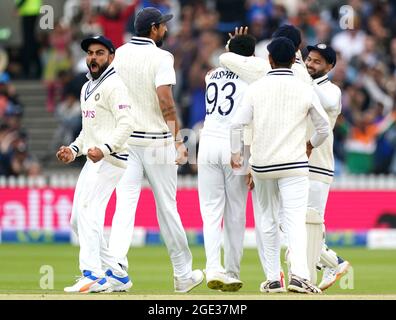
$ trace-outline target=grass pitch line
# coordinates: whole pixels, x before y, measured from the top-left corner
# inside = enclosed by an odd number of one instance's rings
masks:
[[[214,300],[396,300],[396,295],[391,294],[387,295],[328,295],[324,294],[322,295],[284,294],[269,294],[247,295],[218,295],[214,296],[202,295],[180,295],[176,294],[172,295],[132,294],[0,294],[0,300],[209,300],[207,299]]]

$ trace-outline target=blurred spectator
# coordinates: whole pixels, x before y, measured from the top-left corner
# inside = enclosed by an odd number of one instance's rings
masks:
[[[366,32],[360,29],[360,22],[359,17],[355,16],[353,22],[354,20],[354,24],[353,29],[349,29],[342,31],[334,36],[332,40],[331,44],[334,49],[335,50],[340,52],[342,57],[348,62],[350,61],[353,56],[359,56],[364,50],[365,41],[366,37]]]
[[[46,153],[41,160],[44,164],[54,157],[54,155],[61,145],[68,145],[76,139],[80,132],[82,127],[80,97],[81,89],[86,80],[85,75],[77,75],[71,79],[64,86],[63,100],[56,106],[55,117],[58,120],[59,124],[49,144],[49,147]]]
[[[11,157],[12,151],[10,147],[10,143],[11,143],[9,135],[9,128],[6,124],[2,123],[0,123],[0,176],[7,176],[11,175],[12,172],[11,167]]]
[[[28,147],[27,142],[25,136],[20,134],[13,142],[13,150],[11,156],[11,175],[17,176],[22,175],[31,177],[38,176],[41,172],[41,168],[39,164],[28,151]]]
[[[217,26],[217,30],[223,34],[223,41],[227,41],[229,32],[233,33],[236,27],[243,26],[241,25],[246,25],[246,13],[245,0],[215,0],[215,9],[219,14],[219,21]]]
[[[22,50],[22,59],[24,76],[28,78],[33,78],[38,79],[41,75],[41,64],[39,56],[39,48],[35,30],[36,30],[36,23],[38,19],[40,13],[40,9],[42,2],[41,0],[15,0],[17,11],[21,18],[22,42],[23,45]]]
[[[7,110],[3,116],[3,122],[0,126],[0,158],[1,162],[0,169],[0,175],[8,176],[13,175],[17,176],[20,175],[35,176],[39,174],[41,169],[39,164],[28,151],[27,142],[27,136],[21,128],[22,109],[18,106]]]
[[[206,89],[205,82],[205,77],[208,71],[218,65],[218,57],[224,49],[222,43],[220,35],[213,31],[205,31],[200,36],[198,42],[198,51],[197,56],[190,69],[189,78],[189,82],[191,93],[191,101],[188,125],[191,128],[204,120],[206,109],[204,108],[205,104],[205,93]]]
[[[51,145],[59,144],[63,138],[67,139],[77,131],[78,95],[87,70],[84,55],[80,48],[80,40],[87,36],[103,33],[114,41],[117,47],[123,43],[127,32],[133,33],[134,13],[142,7],[153,6],[164,12],[174,14],[164,46],[174,54],[174,63],[177,76],[177,83],[173,90],[179,113],[184,126],[198,131],[205,114],[205,85],[204,78],[207,72],[218,64],[218,55],[223,51],[229,32],[233,32],[236,26],[249,25],[249,32],[257,38],[256,55],[267,58],[266,47],[274,31],[282,24],[292,23],[302,31],[303,45],[321,43],[332,44],[337,53],[337,64],[328,77],[342,89],[342,111],[334,129],[334,151],[337,170],[352,173],[396,173],[396,27],[396,1],[368,0],[308,0],[304,1],[290,0],[65,0],[64,16],[49,37],[50,48],[44,51],[43,60],[46,64],[44,80],[48,80],[48,110],[54,110],[60,125]],[[20,116],[9,116],[23,110],[8,79],[19,72],[14,61],[18,52],[8,48],[8,52],[11,62],[6,70],[4,56],[0,50],[0,153],[2,161],[0,172],[10,172],[12,151],[16,133],[20,132]],[[341,26],[342,13],[339,8],[346,3],[353,9],[352,29],[346,29]],[[183,166],[182,172],[195,173],[194,167]],[[20,4],[39,0],[19,0]],[[30,75],[35,72],[32,64]]]
[[[111,0],[103,11],[103,13],[97,17],[97,22],[100,26],[102,30],[102,34],[111,40],[116,48],[117,48],[124,44],[124,36],[126,29],[126,25],[129,19],[134,13],[140,1],[141,0],[134,0],[131,4],[127,5],[123,0]]]
[[[331,27],[329,23],[327,21],[323,20],[319,20],[313,27],[314,27],[314,39],[310,40],[311,41],[310,43],[312,44],[323,43],[327,44],[331,42]]]
[[[55,108],[57,95],[61,89],[60,84],[60,76],[62,72],[66,72],[72,68],[72,63],[71,54],[69,50],[72,35],[70,28],[59,22],[55,24],[55,28],[50,35],[50,47],[47,53],[44,75],[44,81],[47,87],[47,111],[53,112]]]

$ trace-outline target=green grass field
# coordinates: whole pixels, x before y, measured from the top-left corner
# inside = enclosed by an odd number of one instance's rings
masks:
[[[41,298],[58,296],[67,299],[71,296],[63,293],[63,287],[71,285],[79,273],[78,266],[78,248],[70,245],[44,245],[0,244],[0,298],[8,298],[28,296]],[[396,250],[368,250],[364,248],[338,248],[338,254],[349,260],[353,267],[349,273],[324,293],[323,298],[339,299],[366,297],[396,299]],[[182,295],[173,293],[173,283],[171,266],[165,246],[149,246],[141,248],[132,248],[129,255],[130,267],[130,272],[134,285],[129,293],[100,295],[114,298],[129,299],[143,298],[150,299],[160,299],[164,297],[179,299]],[[218,298],[227,299],[255,299],[284,297],[288,298],[297,296],[289,293],[281,295],[266,295],[259,292],[259,286],[264,277],[256,250],[247,248],[244,253],[241,270],[241,278],[244,282],[244,287],[237,293],[221,293],[209,289],[203,284],[187,295],[190,299],[214,299]],[[40,280],[44,274],[40,272],[40,268],[46,265],[51,266],[54,271],[54,286],[52,290],[40,288]],[[204,268],[205,260],[203,247],[191,247],[194,258],[194,268]],[[99,295],[89,295],[94,298]]]

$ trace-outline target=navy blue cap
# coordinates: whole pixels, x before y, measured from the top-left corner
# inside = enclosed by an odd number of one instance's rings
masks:
[[[272,40],[271,43],[268,44],[267,48],[271,56],[275,63],[287,63],[292,61],[292,60],[295,56],[295,52],[296,50],[294,45],[292,41],[289,39],[285,37],[277,37]]]
[[[153,25],[163,23],[168,21],[172,19],[174,15],[170,14],[163,15],[160,10],[157,9],[153,7],[147,7],[140,10],[135,19],[134,26],[136,33],[140,33],[146,31],[148,31]]]
[[[81,48],[86,52],[87,52],[90,45],[94,43],[102,44],[104,46],[108,49],[111,54],[114,54],[115,52],[115,48],[112,42],[107,38],[103,36],[95,36],[93,37],[87,38],[82,41],[81,44]]]
[[[293,43],[297,51],[301,43],[301,34],[299,30],[295,27],[292,25],[288,25],[286,24],[281,26],[273,33],[272,38],[283,37],[290,39]]]
[[[332,66],[334,67],[336,63],[336,53],[334,49],[330,46],[322,43],[318,44],[314,45],[316,46],[307,46],[307,48],[308,52],[313,51],[318,51],[323,58],[327,61],[327,63],[334,65]]]

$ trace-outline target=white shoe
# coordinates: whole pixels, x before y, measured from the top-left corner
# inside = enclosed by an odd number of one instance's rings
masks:
[[[266,280],[266,281],[261,283],[260,286],[260,292],[265,293],[282,293],[286,292],[286,290],[284,286],[282,286],[281,281],[274,281]]]
[[[332,268],[326,267],[324,268],[322,280],[320,284],[319,283],[319,287],[322,291],[327,289],[331,286],[340,278],[345,274],[347,273],[349,266],[350,268],[350,264],[348,261],[344,261],[337,266],[337,268]]]
[[[261,283],[260,286],[260,292],[267,293],[281,293],[286,292],[285,284],[284,279],[284,273],[282,270],[280,273],[280,279],[279,281],[275,281],[265,280],[267,281]]]
[[[295,275],[291,275],[291,277],[289,280],[288,291],[299,293],[318,294],[322,293],[322,292],[319,288],[312,284],[309,280],[305,279],[302,278]]]
[[[226,274],[228,278],[228,282],[223,288],[221,291],[226,292],[235,292],[241,289],[243,285],[243,283],[240,279],[238,274],[231,272],[227,272]]]
[[[206,279],[208,288],[215,290],[220,290],[226,292],[235,292],[239,290],[243,285],[243,282],[236,278],[227,275],[226,273],[222,272],[208,272],[206,275]]]
[[[64,291],[70,293],[83,293],[98,292],[102,292],[108,290],[110,287],[110,285],[106,278],[99,278],[93,275],[91,271],[84,270],[82,275],[73,286],[64,288]]]
[[[191,277],[185,280],[174,277],[174,284],[175,292],[178,293],[186,293],[190,291],[197,286],[203,282],[204,276],[203,272],[200,270],[194,270]]]
[[[107,270],[106,273],[106,280],[110,283],[110,288],[106,291],[109,292],[127,292],[131,288],[133,284],[128,276],[123,277],[119,277],[113,274],[112,270]]]

